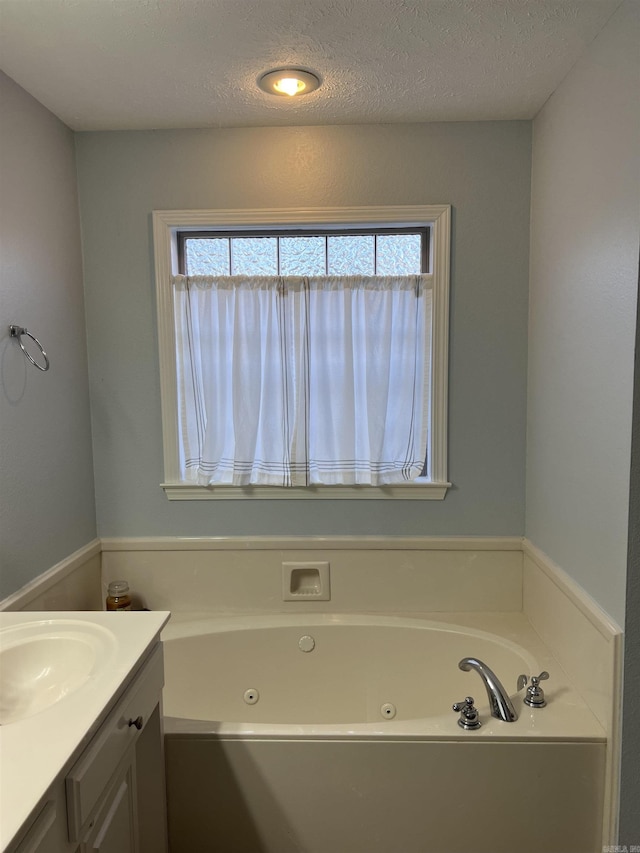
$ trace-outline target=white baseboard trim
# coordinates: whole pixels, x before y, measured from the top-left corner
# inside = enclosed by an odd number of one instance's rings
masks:
[[[32,601],[81,567],[86,562],[101,553],[102,549],[101,540],[95,539],[38,576],[21,588],[0,602],[0,611],[22,609]]]

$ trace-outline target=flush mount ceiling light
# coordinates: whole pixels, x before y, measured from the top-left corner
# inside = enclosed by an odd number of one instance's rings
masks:
[[[308,71],[292,68],[273,70],[265,73],[258,80],[259,87],[265,92],[269,94],[281,95],[292,97],[310,93],[319,87],[320,81],[316,75]]]

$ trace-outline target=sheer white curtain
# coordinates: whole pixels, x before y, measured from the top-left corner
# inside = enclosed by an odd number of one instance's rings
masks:
[[[318,484],[381,485],[405,482],[419,477],[424,468],[427,445],[431,294],[426,276],[365,277],[244,277],[174,276],[177,341],[177,362],[180,420],[179,429],[182,478],[200,484],[300,486]]]

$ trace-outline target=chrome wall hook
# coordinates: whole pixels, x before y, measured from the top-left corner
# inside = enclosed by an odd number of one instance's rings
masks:
[[[49,359],[42,345],[38,339],[25,328],[12,324],[9,327],[11,337],[17,340],[26,358],[38,369],[44,372],[48,370],[50,366]],[[44,360],[44,365],[38,363],[27,350],[24,345],[22,340],[22,336],[26,336],[32,339],[39,348]]]

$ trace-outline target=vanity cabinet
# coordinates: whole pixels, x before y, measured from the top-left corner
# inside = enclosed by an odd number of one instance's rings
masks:
[[[17,843],[9,846],[8,853],[167,853],[166,816],[160,698],[164,680],[162,646],[157,642],[126,690],[98,725],[94,735],[71,759],[49,791],[39,813]]]

